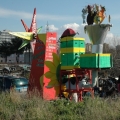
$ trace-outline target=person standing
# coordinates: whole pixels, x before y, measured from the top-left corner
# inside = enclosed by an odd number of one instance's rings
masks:
[[[120,92],[120,74],[117,82],[117,86],[118,92]]]

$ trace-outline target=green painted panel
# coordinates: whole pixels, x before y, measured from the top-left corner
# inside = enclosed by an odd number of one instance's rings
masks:
[[[79,65],[80,63],[80,56],[79,58],[80,54],[78,53],[68,53],[68,66],[75,65]]]
[[[79,41],[80,47],[84,48],[85,46],[85,41]]]
[[[60,48],[66,48],[67,46],[66,41],[60,43]]]
[[[79,41],[75,40],[73,41],[72,39],[71,41],[67,41],[67,47],[80,47]]]
[[[75,40],[73,41],[72,39],[71,41],[67,41],[67,47],[74,47],[72,48],[76,47],[80,47],[84,48],[85,46],[85,42],[81,40]]]
[[[111,65],[111,61],[109,56],[103,56],[105,57],[101,56],[99,59],[99,66],[100,68],[109,67],[113,67]]]
[[[85,42],[81,40],[82,41],[76,40],[73,41],[73,40],[69,41],[62,41],[60,44],[60,48],[85,48]]]
[[[74,53],[61,53],[61,66],[80,66],[80,55],[85,53],[81,52],[77,52],[79,53],[72,52]]]
[[[97,58],[96,56],[91,56],[93,57],[81,57],[80,60],[80,67],[83,68],[94,68],[98,67]]]
[[[95,53],[93,56],[93,53],[91,57],[89,53],[88,56],[87,56],[82,55],[84,56],[80,55],[82,56],[80,59],[80,67],[83,68],[108,68],[112,67],[111,61],[111,57],[109,56],[98,56],[100,55],[96,56]]]
[[[61,66],[67,66],[67,64],[68,60],[67,62],[68,58],[67,53],[65,53],[63,54],[62,52],[61,57]]]

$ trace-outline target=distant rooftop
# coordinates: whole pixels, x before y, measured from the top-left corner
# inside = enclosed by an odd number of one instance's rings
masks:
[[[3,41],[12,41],[10,40],[16,37],[14,36],[9,34],[8,32],[10,32],[10,30],[6,30],[6,29],[2,31],[0,31],[0,42]]]

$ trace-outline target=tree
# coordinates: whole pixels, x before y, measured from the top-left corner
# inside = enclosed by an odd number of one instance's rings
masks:
[[[7,56],[10,56],[12,54],[11,49],[11,43],[7,41],[2,41],[0,44],[0,52],[1,56],[5,58],[5,62],[7,62]]]
[[[11,40],[12,44],[12,48],[13,54],[16,53],[16,60],[18,64],[19,62],[19,55],[22,54],[23,54],[23,52],[28,50],[29,52],[29,64],[30,62],[30,51],[31,47],[29,42],[26,46],[25,46],[22,48],[18,50],[19,47],[21,46],[24,39],[16,37],[17,38],[15,38]]]
[[[109,74],[111,74],[113,76],[119,76],[120,72],[119,74],[120,66],[119,68],[120,63],[120,48],[119,48],[120,44],[120,38],[116,36],[112,37],[111,38],[111,39],[106,40],[109,41],[109,51],[108,49],[107,53],[111,53],[112,57],[113,67],[112,68],[107,70]],[[118,46],[119,49],[116,49]]]
[[[31,47],[30,43],[26,45],[25,48],[26,52],[28,49],[29,53],[29,65],[30,63],[30,51]]]
[[[19,63],[19,55],[22,54],[23,54],[25,48],[23,48],[19,50],[17,49],[21,46],[23,39],[22,38],[16,37],[12,39],[11,38],[11,42],[12,46],[11,44],[11,50],[12,54],[16,54],[16,62]]]

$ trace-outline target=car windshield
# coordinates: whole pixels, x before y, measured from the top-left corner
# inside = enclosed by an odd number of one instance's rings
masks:
[[[17,87],[24,86],[28,86],[28,80],[25,78],[13,78],[12,80],[13,84]]]

